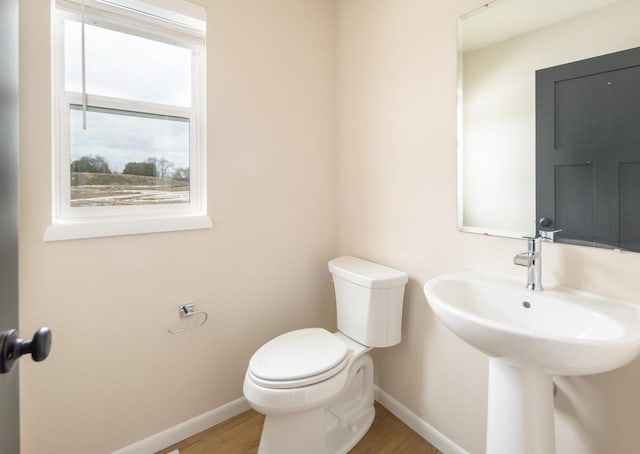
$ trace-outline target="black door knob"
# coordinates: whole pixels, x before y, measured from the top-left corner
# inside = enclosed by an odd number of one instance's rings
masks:
[[[19,357],[29,353],[34,361],[41,361],[47,358],[51,349],[52,336],[50,328],[45,327],[38,329],[31,340],[18,339],[18,334],[16,330],[12,330],[0,332],[0,373],[4,373],[8,372]]]
[[[538,222],[541,227],[549,227],[553,225],[553,221],[551,218],[547,217],[542,217]]]

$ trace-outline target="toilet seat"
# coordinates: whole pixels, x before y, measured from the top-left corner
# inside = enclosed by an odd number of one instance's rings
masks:
[[[268,342],[255,352],[250,361],[247,375],[253,382],[262,387],[275,389],[292,388],[307,386],[329,379],[338,373],[348,364],[350,356],[347,344],[333,334],[321,328],[307,328],[286,333],[275,338]]]

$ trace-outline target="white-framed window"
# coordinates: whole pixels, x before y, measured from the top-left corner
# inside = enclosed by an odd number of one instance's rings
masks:
[[[52,223],[45,232],[45,241],[204,228],[211,228],[211,222],[206,212],[205,33],[204,9],[182,0],[56,0],[52,26],[52,106],[53,128]]]

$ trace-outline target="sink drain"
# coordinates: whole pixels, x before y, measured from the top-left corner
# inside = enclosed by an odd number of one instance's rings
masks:
[[[522,303],[523,307],[524,307],[528,309],[531,308],[531,304],[527,301],[525,301]]]

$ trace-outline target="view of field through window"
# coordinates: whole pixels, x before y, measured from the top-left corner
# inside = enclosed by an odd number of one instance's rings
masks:
[[[190,199],[189,134],[189,119],[110,109],[89,107],[87,111],[87,130],[83,129],[81,107],[73,104],[70,111],[70,171],[71,187],[70,202],[72,207],[163,204],[174,203],[188,203]]]
[[[83,126],[81,105],[70,104],[69,115],[70,207],[171,204],[190,202],[190,118],[154,114],[157,105],[176,107],[183,110],[191,108],[192,100],[191,82],[192,54],[191,49],[87,23],[85,40],[86,54],[86,87],[89,103],[86,113],[86,130]],[[82,53],[81,24],[74,20],[64,20],[65,44],[65,90],[69,93],[82,93]],[[120,110],[96,106],[92,95],[127,103],[132,107]]]

